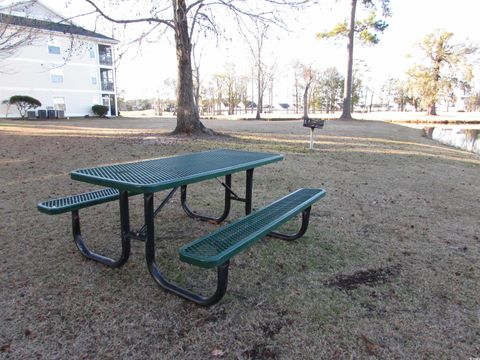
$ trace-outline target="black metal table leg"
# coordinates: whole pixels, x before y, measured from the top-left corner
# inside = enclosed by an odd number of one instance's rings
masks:
[[[181,186],[181,204],[183,209],[188,216],[192,218],[197,219],[204,221],[211,221],[216,223],[220,223],[225,220],[228,216],[231,208],[231,202],[232,198],[231,193],[231,174],[225,176],[225,183],[224,185],[225,189],[224,210],[221,216],[217,217],[218,218],[198,214],[191,209],[188,204],[187,199],[187,185]]]
[[[74,241],[77,247],[82,254],[89,259],[97,261],[111,267],[116,268],[120,267],[127,262],[130,254],[130,240],[128,235],[130,231],[129,228],[128,192],[123,190],[120,195],[120,201],[121,233],[121,242],[122,248],[120,257],[116,260],[110,258],[100,254],[98,254],[90,250],[86,245],[81,234],[80,223],[80,219],[78,210],[72,211],[72,226]]]
[[[253,185],[253,173],[254,169],[252,168],[253,169],[248,169],[246,172],[246,182],[245,203],[245,214],[247,215],[251,213],[252,209],[252,205]]]
[[[168,194],[154,211],[153,215],[154,219],[167,204],[173,196],[177,190],[178,188],[179,187],[174,187]],[[146,224],[144,224],[139,230],[133,233],[130,233],[130,237],[133,238],[143,241],[145,241]]]
[[[291,234],[285,234],[277,232],[271,232],[267,235],[269,236],[280,239],[290,241],[295,240],[299,238],[304,235],[308,227],[310,214],[311,207],[308,207],[308,208],[302,211],[302,224],[300,229],[297,233]]]
[[[144,211],[146,230],[145,253],[148,270],[156,282],[164,289],[186,299],[194,302],[200,305],[208,306],[217,303],[224,295],[227,289],[228,281],[228,275],[229,261],[228,261],[217,267],[217,288],[215,292],[212,296],[208,297],[197,294],[189,290],[176,285],[168,281],[161,273],[155,261],[155,246],[154,223],[154,214],[153,193],[146,193],[144,196]]]

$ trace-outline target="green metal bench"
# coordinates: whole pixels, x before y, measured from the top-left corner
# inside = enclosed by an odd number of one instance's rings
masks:
[[[326,195],[326,191],[322,189],[300,189],[243,218],[236,221],[182,247],[179,251],[180,259],[185,262],[204,268],[218,267],[218,279],[216,295],[208,305],[220,301],[227,289],[229,259],[252,245],[257,241],[267,236],[272,236],[289,240],[293,240],[302,236],[307,229],[309,220],[311,205]],[[302,214],[302,227],[296,234],[286,235],[272,232],[277,228],[301,212]]]
[[[118,267],[124,264],[128,259],[130,251],[130,242],[126,233],[122,230],[122,252],[117,260],[98,254],[90,250],[86,245],[81,235],[79,210],[88,207],[120,199],[120,190],[111,188],[106,188],[80,194],[63,197],[51,200],[44,201],[37,204],[38,210],[46,214],[53,215],[64,213],[70,211],[72,218],[72,227],[74,242],[81,253],[87,258],[98,261],[110,267]],[[126,221],[121,219],[122,223]]]
[[[119,190],[110,188],[103,189],[75,195],[69,196],[41,202],[37,205],[38,211],[51,215],[59,214],[71,211],[75,211],[84,208],[103,203],[118,200],[120,196]]]

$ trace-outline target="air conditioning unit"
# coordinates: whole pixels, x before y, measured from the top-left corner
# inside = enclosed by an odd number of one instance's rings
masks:
[[[45,110],[38,110],[38,117],[41,119],[46,119],[47,117],[47,111]]]
[[[36,119],[36,111],[34,110],[29,110],[31,111],[27,111],[27,118],[30,119]]]
[[[57,117],[57,118],[61,119],[65,118],[65,111],[63,110],[58,110],[56,111]]]

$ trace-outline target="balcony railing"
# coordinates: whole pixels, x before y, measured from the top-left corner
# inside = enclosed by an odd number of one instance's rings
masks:
[[[103,65],[112,66],[113,64],[112,55],[107,53],[100,53],[99,56],[99,61],[101,65]]]
[[[114,91],[114,85],[113,81],[102,81],[102,82],[101,86],[103,91]]]

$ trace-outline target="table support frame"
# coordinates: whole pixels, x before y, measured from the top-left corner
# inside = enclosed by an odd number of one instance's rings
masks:
[[[154,222],[154,193],[144,193],[144,213],[146,229],[145,254],[148,269],[153,278],[162,288],[179,296],[203,306],[209,306],[216,303],[225,295],[228,284],[228,278],[229,260],[217,267],[217,287],[215,293],[210,296],[204,296],[193,292],[189,290],[174,284],[167,280],[160,271],[155,260],[155,245]]]
[[[99,262],[113,268],[119,268],[127,262],[130,254],[130,229],[129,220],[128,197],[128,192],[124,191],[120,196],[121,243],[121,253],[118,259],[113,259],[94,252],[87,247],[81,234],[80,220],[79,211],[77,210],[72,211],[72,227],[74,242],[79,250],[85,257]]]
[[[229,260],[217,267],[217,286],[213,295],[209,296],[201,295],[172,283],[162,274],[156,262],[155,253],[155,230],[154,219],[172,197],[178,188],[173,188],[156,209],[154,209],[154,193],[144,193],[144,225],[137,231],[130,230],[128,191],[123,189],[120,193],[120,202],[121,242],[122,249],[118,260],[94,252],[87,247],[81,234],[79,210],[72,211],[72,227],[74,240],[78,249],[86,258],[97,261],[112,268],[119,268],[127,262],[130,254],[131,239],[145,241],[145,255],[148,270],[157,284],[166,290],[200,305],[209,306],[218,302],[226,294],[228,283]],[[232,200],[245,202],[245,214],[249,215],[252,211],[253,181],[253,168],[246,170],[246,179],[245,198],[241,198],[231,190],[231,174],[225,175],[225,183],[221,183],[225,189],[225,197],[224,210],[221,216],[217,218],[196,214],[189,206],[187,200],[187,185],[181,186],[181,201],[182,207],[189,217],[201,220],[219,223],[226,219],[230,212]],[[305,222],[305,215],[298,235],[286,235],[271,232],[271,236],[289,240],[292,236],[300,237],[305,232],[308,225],[308,211]]]
[[[225,183],[222,183],[225,189],[224,202],[224,209],[222,215],[218,217],[213,217],[199,214],[195,211],[191,209],[187,201],[187,185],[181,186],[181,205],[186,214],[191,218],[203,221],[213,222],[218,224],[224,221],[228,216],[230,212],[231,206],[231,199],[236,200],[235,196],[232,195],[231,184],[231,175],[225,175]]]
[[[308,207],[308,208],[302,211],[302,224],[300,229],[297,233],[291,234],[285,234],[277,232],[274,231],[269,233],[268,236],[288,241],[292,241],[297,239],[303,236],[307,230],[309,223],[310,213],[311,207]]]
[[[246,170],[246,183],[245,198],[240,198],[232,189],[232,175],[230,174],[225,176],[225,183],[220,182],[225,189],[224,202],[224,209],[222,215],[217,218],[206,215],[199,214],[190,207],[187,200],[187,185],[181,186],[181,205],[186,214],[191,218],[203,221],[213,222],[219,224],[227,218],[230,212],[231,206],[231,201],[245,202],[245,214],[247,215],[251,213],[252,209],[253,183],[253,168]]]

